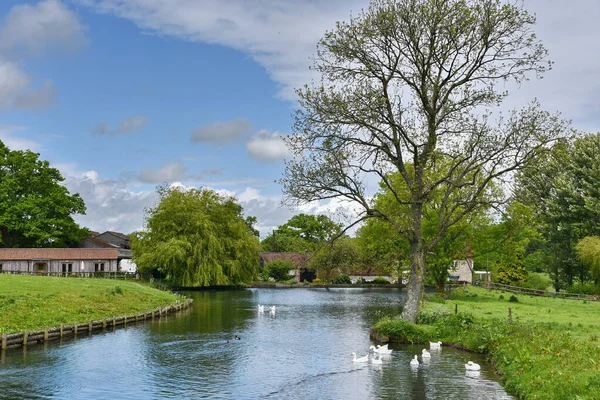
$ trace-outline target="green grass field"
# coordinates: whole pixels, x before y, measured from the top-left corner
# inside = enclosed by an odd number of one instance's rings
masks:
[[[121,316],[153,310],[157,307],[175,303],[177,297],[172,293],[160,291],[136,282],[105,279],[85,278],[61,278],[37,276],[27,276],[0,274],[0,333],[14,333],[26,330],[38,330],[66,324],[81,323],[116,316]]]
[[[454,313],[455,305],[458,305],[458,311],[462,313],[469,313],[479,319],[487,319],[491,318],[508,319],[508,308],[511,308],[513,321],[524,323],[537,323],[546,324],[552,327],[570,331],[573,337],[579,339],[587,339],[600,336],[600,302],[558,299],[545,297],[521,295],[507,292],[495,291],[470,286],[467,290],[458,289],[450,293],[449,298],[444,304],[426,302],[425,310],[433,310],[442,308]],[[519,302],[510,302],[509,298],[514,295]]]

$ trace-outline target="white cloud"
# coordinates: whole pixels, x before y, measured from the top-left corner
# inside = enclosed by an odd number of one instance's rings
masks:
[[[77,50],[86,44],[85,32],[86,28],[81,24],[77,15],[66,7],[63,3],[57,0],[44,0],[35,5],[23,4],[14,6],[6,16],[0,34],[0,48],[5,50],[24,49],[33,53],[38,53],[44,49],[53,48],[69,51]]]
[[[285,158],[289,158],[292,156],[283,140],[283,135],[278,132],[269,133],[269,132],[261,129],[247,144],[247,150],[252,157],[264,162],[275,162]]]
[[[56,91],[52,81],[48,81],[41,87],[31,87],[31,82],[29,77],[20,67],[17,63],[0,59],[0,108],[6,110],[16,109],[23,110],[39,109],[45,107],[54,102]]]
[[[280,97],[287,99],[295,99],[294,87],[298,87],[308,82],[315,75],[307,68],[312,64],[309,58],[315,51],[317,42],[327,29],[334,28],[336,20],[347,19],[351,10],[356,10],[368,3],[363,0],[335,0],[301,1],[264,0],[260,1],[230,0],[226,1],[214,0],[195,1],[191,0],[78,0],[79,3],[92,7],[100,12],[111,13],[134,22],[141,28],[155,33],[177,37],[185,40],[219,44],[234,48],[245,52],[266,69],[274,81],[281,84]]]
[[[251,128],[249,121],[242,119],[237,119],[221,123],[223,122],[217,122],[199,127],[193,130],[191,134],[191,139],[192,143],[206,142],[210,143],[221,144],[242,139],[247,134],[248,134]]]
[[[145,124],[147,122],[147,118],[144,116],[135,116],[126,118],[119,123],[116,129],[111,128],[109,124],[105,122],[99,122],[93,127],[91,131],[92,135],[102,136],[105,135],[113,136],[125,134],[134,134],[138,133]]]
[[[39,152],[42,147],[39,143],[32,140],[18,137],[14,136],[14,133],[27,129],[23,126],[7,125],[9,126],[0,126],[0,140],[11,150],[30,150],[35,152]]]
[[[147,121],[147,118],[143,116],[135,116],[127,118],[120,122],[118,129],[119,132],[129,134],[137,133]]]
[[[186,169],[180,162],[174,162],[163,165],[161,168],[154,170],[148,168],[144,168],[138,177],[139,181],[143,183],[154,183],[171,182],[179,180],[183,178],[185,173]]]

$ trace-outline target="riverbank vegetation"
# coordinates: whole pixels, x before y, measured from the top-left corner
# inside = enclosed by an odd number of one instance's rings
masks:
[[[436,295],[427,302],[419,315],[419,324],[411,324],[401,319],[385,318],[375,326],[377,333],[390,336],[390,340],[423,343],[440,339],[447,345],[453,345],[476,352],[488,354],[503,379],[507,391],[525,399],[596,399],[600,397],[600,303],[529,296],[520,296],[478,288],[452,291],[447,300]],[[511,307],[511,321],[507,316]]]
[[[68,324],[78,323],[140,313],[175,303],[179,297],[169,292],[164,292],[136,282],[105,279],[81,278],[60,278],[40,276],[29,276],[0,274],[0,333],[14,333],[26,330],[38,330]]]

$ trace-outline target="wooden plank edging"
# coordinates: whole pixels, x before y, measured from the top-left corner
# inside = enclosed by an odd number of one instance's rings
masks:
[[[185,299],[183,302],[177,301],[175,305],[171,305],[146,312],[133,315],[107,318],[102,320],[91,320],[86,323],[76,323],[72,325],[67,325],[61,324],[60,327],[47,328],[39,331],[26,331],[10,334],[2,333],[0,344],[0,352],[9,348],[14,348],[23,347],[31,344],[42,343],[70,336],[76,336],[81,332],[87,332],[91,334],[95,331],[103,331],[109,327],[114,328],[119,325],[125,326],[131,322],[145,321],[149,319],[153,320],[189,308],[193,302],[193,299]]]

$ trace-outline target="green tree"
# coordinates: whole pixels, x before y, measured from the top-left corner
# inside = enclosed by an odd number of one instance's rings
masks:
[[[317,277],[327,282],[331,281],[334,278],[340,273],[345,274],[349,274],[355,267],[359,258],[359,252],[355,244],[353,239],[347,238],[341,238],[323,246],[311,257],[308,264],[309,268],[317,272]]]
[[[368,8],[346,22],[341,22],[319,42],[314,68],[321,76],[320,84],[298,89],[299,107],[293,132],[286,140],[295,158],[287,164],[282,182],[288,203],[294,205],[334,198],[351,202],[363,210],[356,223],[368,218],[383,218],[394,225],[395,234],[406,237],[410,245],[410,276],[403,318],[412,322],[416,321],[423,285],[426,257],[445,236],[450,228],[481,206],[488,187],[495,179],[520,168],[535,154],[536,150],[564,134],[567,123],[539,109],[536,102],[493,123],[490,113],[508,94],[499,84],[507,80],[525,81],[529,73],[541,75],[548,69],[547,52],[532,30],[535,20],[519,3],[505,3],[495,0],[373,0]],[[398,225],[373,203],[367,183],[368,176],[382,179],[394,196],[397,205],[408,208],[406,225]],[[427,242],[423,236],[424,207],[438,196],[440,200],[437,233]],[[397,172],[409,190],[403,197],[385,178],[389,172]],[[440,156],[448,163],[444,176],[436,178]]]
[[[265,268],[268,276],[278,281],[285,281],[291,278],[290,273],[291,270],[294,270],[294,265],[291,261],[287,260],[275,260],[270,262],[266,263]]]
[[[341,233],[341,225],[334,222],[328,217],[324,215],[320,215],[298,214],[289,219],[286,223],[280,226],[262,241],[263,250],[275,252],[310,252],[314,251],[325,243],[333,239]]]
[[[577,243],[576,248],[577,255],[580,261],[590,269],[590,274],[596,285],[600,285],[600,237],[596,236],[589,236],[583,238]]]
[[[59,171],[49,165],[48,161],[39,159],[39,154],[29,151],[12,151],[0,141],[0,247],[71,247],[90,233],[87,229],[81,229],[72,218],[72,214],[85,214],[86,209],[83,199],[77,194],[72,194],[61,184],[64,180]]]
[[[234,198],[222,196],[209,189],[195,189],[185,190],[177,187],[169,188],[163,186],[158,188],[160,199],[158,205],[147,210],[145,225],[146,230],[134,233],[131,243],[133,258],[142,272],[156,269],[165,275],[168,280],[176,285],[190,287],[238,284],[252,281],[257,273],[259,262],[259,242],[249,229],[242,213],[242,207],[236,203]]]
[[[523,286],[528,274],[523,262],[524,256],[522,247],[518,243],[514,242],[507,246],[509,250],[507,257],[501,262],[498,268],[498,273],[496,279],[497,282],[508,285]]]

